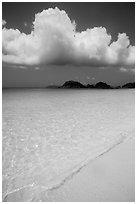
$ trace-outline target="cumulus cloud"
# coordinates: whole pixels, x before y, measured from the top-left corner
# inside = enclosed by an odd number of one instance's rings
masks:
[[[6,21],[2,19],[2,26],[5,26],[6,25]]]
[[[129,67],[134,68],[135,60],[135,46],[130,45],[130,41],[128,36],[124,33],[119,33],[117,40],[118,41],[112,42],[112,38],[110,34],[108,34],[106,28],[100,27],[88,28],[87,30],[80,32],[76,32],[76,23],[71,21],[66,12],[57,8],[54,9],[50,8],[35,15],[35,19],[33,23],[33,28],[30,34],[21,33],[18,29],[8,29],[4,27],[2,31],[2,36],[3,62],[7,63],[25,65],[35,66],[46,65],[64,65],[62,64],[87,65],[101,67],[106,67],[113,66],[126,68]]]

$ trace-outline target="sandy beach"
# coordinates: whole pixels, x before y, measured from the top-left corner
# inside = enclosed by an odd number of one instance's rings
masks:
[[[73,91],[69,93],[64,92],[48,92],[38,90],[16,91],[11,90],[3,92],[3,187],[3,201],[23,202],[30,201],[30,202],[47,201],[134,201],[134,140],[128,139],[134,137],[134,91],[101,91],[89,92],[81,91],[74,93]]]
[[[60,187],[54,190],[52,190],[47,193],[45,199],[45,194],[43,191],[43,197],[41,197],[42,201],[48,201],[61,202],[59,201],[66,202],[82,202],[86,201],[99,202],[134,202],[135,198],[135,142],[134,138],[132,138],[127,140],[110,151],[92,161],[86,166],[81,169],[81,171],[76,174],[70,179],[67,181]]]
[[[20,2],[9,2],[3,1],[2,6],[2,95],[1,101],[2,109],[2,202],[135,202],[135,196],[135,2],[60,2]]]

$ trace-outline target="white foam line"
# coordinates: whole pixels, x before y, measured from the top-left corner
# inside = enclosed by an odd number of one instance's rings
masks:
[[[102,156],[116,147],[120,144],[128,140],[133,138],[134,137],[131,133],[131,136],[127,137],[123,137],[115,144],[114,144],[109,148],[103,152],[101,154],[101,152],[96,156],[93,158],[88,158],[85,162],[84,160],[84,164],[83,162],[78,166],[74,168],[73,169],[71,173],[72,174],[68,174],[71,172],[69,171],[68,173],[68,171],[64,173],[65,178],[63,179],[61,179],[57,181],[50,187],[51,182],[48,183],[50,184],[46,187],[47,186],[35,186],[36,187],[44,188],[43,189],[43,191],[52,191],[57,189],[64,185],[67,181],[72,179],[74,175],[75,175],[80,172],[83,167],[87,166],[90,161],[100,158]],[[6,193],[5,197],[4,195],[4,199],[3,201],[11,194],[19,191],[25,188],[30,187],[35,187],[33,186],[36,184],[32,183],[34,184],[31,184],[24,186],[20,188],[18,188],[10,192]],[[65,175],[66,173],[66,177]]]
[[[51,191],[59,188],[63,185],[69,180],[73,178],[73,176],[80,172],[83,167],[87,166],[90,161],[100,158],[102,156],[116,147],[122,143],[129,139],[131,139],[134,137],[132,136],[128,138],[122,138],[119,142],[115,144],[111,147],[105,151],[101,153],[97,156],[91,159],[91,158],[89,159],[88,157],[88,160],[82,164],[78,167],[77,167],[74,169],[73,169],[72,173],[64,178],[60,183],[55,185],[51,187],[49,187],[48,186],[47,191]]]

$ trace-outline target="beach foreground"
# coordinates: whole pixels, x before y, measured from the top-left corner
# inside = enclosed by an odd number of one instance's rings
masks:
[[[134,202],[135,200],[135,146],[135,142],[134,138],[131,138],[122,143],[108,152],[101,156],[91,161],[88,165],[81,169],[81,171],[76,174],[70,179],[63,184],[60,188],[47,192],[46,198],[44,194],[43,195],[42,201],[53,201],[57,202],[61,201],[66,202],[82,202],[86,201],[97,202],[95,201],[102,202]]]
[[[2,179],[3,201],[11,202],[42,201],[129,201],[134,200],[134,149],[130,141],[134,134],[134,90],[112,91],[66,91],[24,90],[8,90],[3,92],[3,119],[2,130],[3,134],[2,143],[3,151]],[[88,165],[91,161],[91,167]]]

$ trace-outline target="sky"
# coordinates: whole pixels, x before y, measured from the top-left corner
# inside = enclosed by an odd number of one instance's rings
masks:
[[[125,2],[106,3],[80,2],[71,3],[67,2],[63,3],[34,2],[3,2],[2,6],[2,81],[3,87],[44,87],[50,85],[60,85],[69,80],[73,80],[78,81],[84,84],[93,84],[102,81],[112,85],[121,85],[126,83],[135,81],[135,4],[132,2],[129,3]]]

